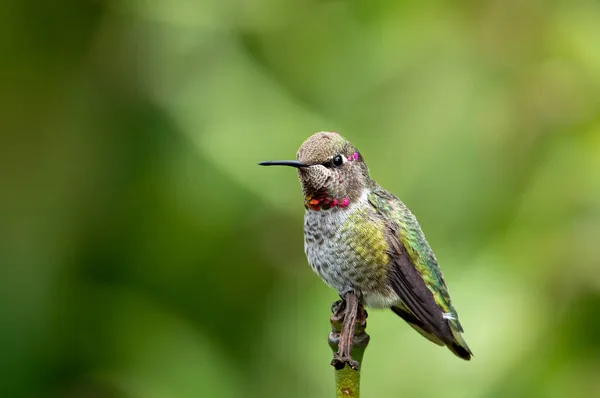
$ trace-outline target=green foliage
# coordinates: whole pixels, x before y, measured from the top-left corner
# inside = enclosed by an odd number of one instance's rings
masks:
[[[517,2],[441,2],[265,0],[245,1],[75,1],[33,2],[9,0],[0,5],[1,94],[0,199],[0,397],[331,397],[335,393],[327,339],[330,302],[337,298],[305,264],[302,237],[303,199],[293,170],[256,167],[260,160],[292,157],[303,140],[316,130],[340,131],[360,149],[376,181],[402,198],[416,215],[441,265],[474,357],[468,364],[422,338],[392,313],[370,310],[368,364],[361,372],[363,397],[586,397],[599,395],[600,349],[600,244],[600,6],[595,1]]]

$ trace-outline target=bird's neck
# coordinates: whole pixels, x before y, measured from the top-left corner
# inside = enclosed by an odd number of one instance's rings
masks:
[[[333,195],[324,190],[312,193],[305,193],[305,208],[311,210],[316,211],[333,209],[334,208],[345,209],[360,198],[364,192],[359,193],[356,195],[349,194],[340,196]],[[362,190],[366,192],[366,189]]]
[[[326,191],[320,191],[313,193],[307,193],[304,200],[305,208],[315,211],[324,210],[328,210],[334,208],[345,208],[349,206],[350,202],[350,196],[334,197]]]

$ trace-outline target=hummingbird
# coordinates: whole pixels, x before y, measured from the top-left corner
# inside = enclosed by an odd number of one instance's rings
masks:
[[[423,336],[435,344],[448,347],[459,358],[470,361],[472,353],[462,335],[463,331],[436,258],[426,239],[416,218],[401,200],[371,179],[368,168],[361,153],[347,140],[336,132],[318,132],[306,139],[297,152],[296,160],[272,161],[260,162],[265,166],[278,165],[296,167],[304,198],[304,249],[309,264],[325,283],[336,290],[341,297],[351,291],[369,308],[389,308]]]

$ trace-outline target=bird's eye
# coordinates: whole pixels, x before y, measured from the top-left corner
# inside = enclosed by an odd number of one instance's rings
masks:
[[[343,164],[343,160],[342,156],[338,154],[338,155],[335,156],[332,161],[333,165],[337,167],[341,166]]]

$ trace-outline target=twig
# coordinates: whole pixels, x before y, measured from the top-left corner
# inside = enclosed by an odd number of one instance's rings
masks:
[[[343,299],[331,305],[333,314],[330,320],[332,331],[329,336],[328,342],[334,354],[331,364],[335,367],[336,398],[359,397],[360,391],[360,370],[364,353],[369,341],[369,335],[365,332],[367,314],[361,302],[354,293],[347,293]]]

